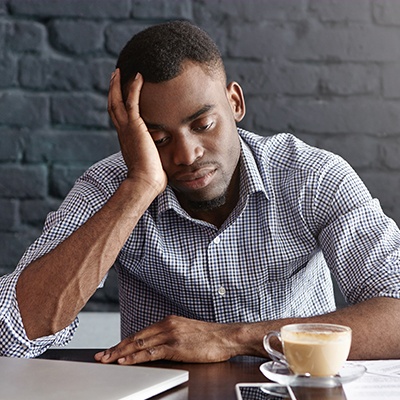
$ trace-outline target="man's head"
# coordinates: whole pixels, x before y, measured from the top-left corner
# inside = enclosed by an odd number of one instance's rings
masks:
[[[140,115],[154,141],[169,182],[183,208],[194,216],[205,219],[204,212],[211,212],[220,216],[223,209],[227,217],[237,201],[239,190],[239,177],[238,167],[240,155],[240,143],[235,124],[242,119],[245,113],[245,106],[242,90],[236,82],[232,82],[227,85],[224,67],[218,48],[209,36],[200,29],[187,22],[171,22],[149,28],[134,36],[122,51],[117,64],[121,74],[121,85],[125,101],[131,92],[135,76],[139,71],[145,80],[140,90],[139,109]]]
[[[125,45],[118,58],[117,65],[121,72],[121,87],[125,89],[129,81],[134,78],[138,71],[142,74],[146,82],[159,83],[173,79],[181,73],[183,63],[188,60],[200,65],[210,74],[219,74],[222,79],[226,80],[224,65],[218,48],[212,39],[201,29],[187,21],[174,21],[153,26],[138,33]]]

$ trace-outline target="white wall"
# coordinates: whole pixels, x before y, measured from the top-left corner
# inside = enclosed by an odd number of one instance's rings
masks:
[[[96,348],[100,349],[104,348],[108,348],[120,342],[120,316],[119,312],[82,312],[78,315],[80,323],[78,329],[73,339],[66,347],[71,348]]]

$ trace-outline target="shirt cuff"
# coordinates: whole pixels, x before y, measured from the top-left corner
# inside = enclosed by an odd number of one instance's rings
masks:
[[[52,346],[64,346],[70,342],[79,324],[78,317],[67,327],[54,334],[30,340],[27,336],[22,320],[16,297],[16,290],[15,290],[18,274],[12,274],[2,277],[3,284],[6,283],[6,285],[0,285],[0,287],[8,286],[8,291],[3,292],[4,298],[0,300],[1,307],[0,312],[0,355],[5,356],[12,357],[31,358],[39,356]],[[8,280],[7,284],[4,280]]]

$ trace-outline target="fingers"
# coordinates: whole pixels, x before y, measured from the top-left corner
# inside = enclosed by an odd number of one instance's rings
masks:
[[[136,353],[129,352],[126,356],[120,357],[117,360],[118,364],[125,365],[129,365],[158,360],[162,359],[166,359],[168,353],[165,345],[159,345],[161,346],[150,347],[140,351],[134,352]]]
[[[120,70],[116,69],[112,74],[110,81],[108,100],[108,112],[113,122],[117,129],[122,125],[127,123],[127,119],[134,121],[140,118],[139,107],[140,92],[144,82],[142,75],[138,72],[134,79],[128,83],[127,91],[128,95],[125,105],[123,98],[120,80]]]
[[[95,359],[103,363],[117,362],[124,365],[133,364],[163,359],[184,362],[214,362],[227,360],[237,354],[235,342],[232,338],[237,337],[236,324],[224,324],[210,323],[174,316],[169,316],[164,319],[125,339],[112,348],[96,354]],[[207,343],[207,346],[199,346],[198,343]]]
[[[137,73],[133,81],[130,82],[128,86],[128,96],[126,102],[126,109],[128,113],[128,117],[132,122],[140,118],[139,107],[139,103],[141,90],[143,85],[143,78],[141,74]]]
[[[120,364],[133,364],[162,359],[166,358],[167,354],[167,349],[170,347],[166,344],[167,338],[163,333],[146,338],[138,337],[139,334],[126,338],[117,345],[109,349],[95,355],[95,359],[103,363],[110,363],[117,362]]]
[[[108,111],[111,118],[117,130],[123,125],[127,124],[127,114],[123,100],[122,95],[120,84],[120,73],[119,68],[112,73],[110,81],[109,91],[108,98]]]
[[[179,343],[179,334],[170,328],[177,326],[175,318],[167,318],[152,325],[133,335],[128,337],[112,348],[96,354],[95,359],[103,363],[108,363],[117,362],[120,364],[133,364],[162,359],[168,359],[178,361],[176,348]]]
[[[120,70],[116,69],[113,73],[110,80],[110,85],[108,99],[108,112],[119,135],[129,127],[140,132],[148,132],[143,120],[140,115],[139,108],[140,93],[144,82],[143,76],[139,73],[136,74],[135,78],[128,83],[126,88],[127,94],[127,98],[125,103],[121,89],[120,74]]]

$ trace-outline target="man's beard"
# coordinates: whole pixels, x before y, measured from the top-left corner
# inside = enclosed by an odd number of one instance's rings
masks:
[[[189,206],[192,210],[197,211],[210,211],[218,208],[224,205],[226,201],[226,192],[220,196],[216,198],[210,200],[196,201],[189,201]]]

